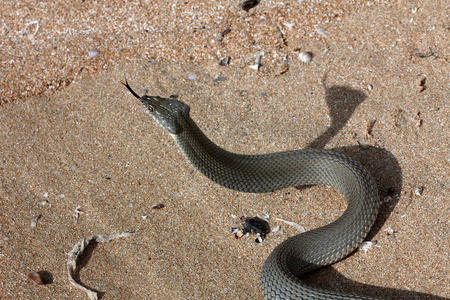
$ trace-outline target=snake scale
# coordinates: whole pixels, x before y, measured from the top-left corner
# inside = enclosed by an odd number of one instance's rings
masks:
[[[147,112],[167,131],[172,135],[185,156],[195,168],[216,183],[233,190],[254,193],[264,193],[294,186],[320,184],[335,187],[343,193],[347,202],[347,208],[340,218],[327,225],[289,238],[275,248],[264,263],[261,276],[261,285],[264,299],[371,299],[366,297],[348,295],[329,291],[309,286],[299,279],[303,274],[338,261],[350,254],[363,241],[376,219],[379,205],[377,187],[372,177],[361,164],[346,156],[329,150],[307,149],[259,155],[246,155],[232,153],[218,146],[209,139],[189,116],[190,106],[176,99],[137,95],[127,83],[123,83],[131,93],[140,100]]]

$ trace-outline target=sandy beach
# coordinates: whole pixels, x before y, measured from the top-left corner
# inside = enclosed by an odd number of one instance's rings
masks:
[[[347,208],[342,195],[333,188],[318,186],[302,189],[291,188],[268,194],[249,194],[228,190],[210,181],[191,166],[168,133],[157,125],[121,83],[126,79],[138,95],[176,96],[191,107],[191,116],[210,139],[228,151],[251,154],[277,152],[305,148],[332,149],[359,160],[376,179],[382,204],[378,218],[366,240],[376,242],[368,251],[357,251],[342,261],[309,274],[305,280],[312,285],[335,291],[386,299],[450,299],[450,151],[449,4],[441,1],[263,1],[245,13],[236,1],[185,1],[54,2],[18,3],[3,8],[0,30],[0,299],[87,299],[86,294],[69,283],[67,271],[68,252],[82,239],[94,235],[128,232],[137,234],[92,246],[77,279],[100,294],[100,299],[262,299],[259,279],[262,266],[269,253],[281,242],[299,231],[275,218],[296,222],[308,230],[331,223]],[[254,216],[267,212],[272,229],[280,225],[280,230],[269,234],[261,244],[252,236],[236,239],[230,229],[240,225],[240,216]],[[47,284],[37,285],[26,276],[32,271],[47,275]],[[313,61],[305,63],[298,54],[308,52]],[[164,208],[151,208],[162,203]]]

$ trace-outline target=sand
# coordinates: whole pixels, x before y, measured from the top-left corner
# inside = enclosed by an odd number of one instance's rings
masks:
[[[150,118],[137,101],[120,83],[126,78],[137,93],[164,96],[176,95],[191,106],[191,115],[211,139],[228,150],[241,153],[267,153],[308,147],[334,149],[357,159],[375,176],[383,204],[377,221],[367,240],[378,242],[369,251],[359,251],[340,262],[311,274],[306,280],[313,285],[332,290],[390,299],[450,299],[450,244],[450,157],[449,36],[448,5],[443,1],[373,1],[369,2],[323,1],[264,1],[246,14],[235,1],[127,2],[83,2],[72,4],[61,2],[18,3],[2,8],[0,60],[0,174],[0,299],[86,299],[86,295],[69,284],[66,267],[67,254],[79,240],[92,235],[132,231],[138,234],[93,246],[80,273],[81,283],[100,292],[101,299],[261,299],[259,276],[264,260],[275,246],[298,231],[274,218],[297,222],[308,230],[330,223],[342,213],[346,205],[339,191],[319,186],[301,190],[293,188],[269,194],[246,194],[224,189],[198,173],[184,158],[171,137]],[[256,244],[252,236],[236,240],[230,229],[240,224],[239,216],[252,216],[268,212],[272,227],[282,226],[279,232],[269,234],[263,243]],[[37,286],[27,278],[28,272],[46,271],[51,283]],[[306,65],[298,57],[301,51],[313,53],[313,61]],[[219,60],[230,57],[228,66],[219,66]],[[250,68],[260,58],[259,69]],[[151,209],[162,202],[164,209]]]

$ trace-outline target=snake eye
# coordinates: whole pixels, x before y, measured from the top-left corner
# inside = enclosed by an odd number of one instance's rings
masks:
[[[149,112],[153,112],[154,110],[154,108],[153,107],[149,105],[147,108]]]

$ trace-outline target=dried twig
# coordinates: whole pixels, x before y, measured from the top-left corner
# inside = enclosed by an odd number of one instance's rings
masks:
[[[75,244],[74,248],[68,253],[69,257],[67,263],[67,267],[69,282],[77,288],[85,292],[90,300],[98,300],[98,296],[96,292],[84,286],[79,280],[75,279],[78,275],[81,268],[78,263],[78,259],[84,252],[89,245],[93,243],[99,243],[108,242],[114,239],[122,237],[127,237],[136,233],[132,232],[126,232],[122,233],[110,234],[98,235],[94,235],[83,239],[79,242]]]

